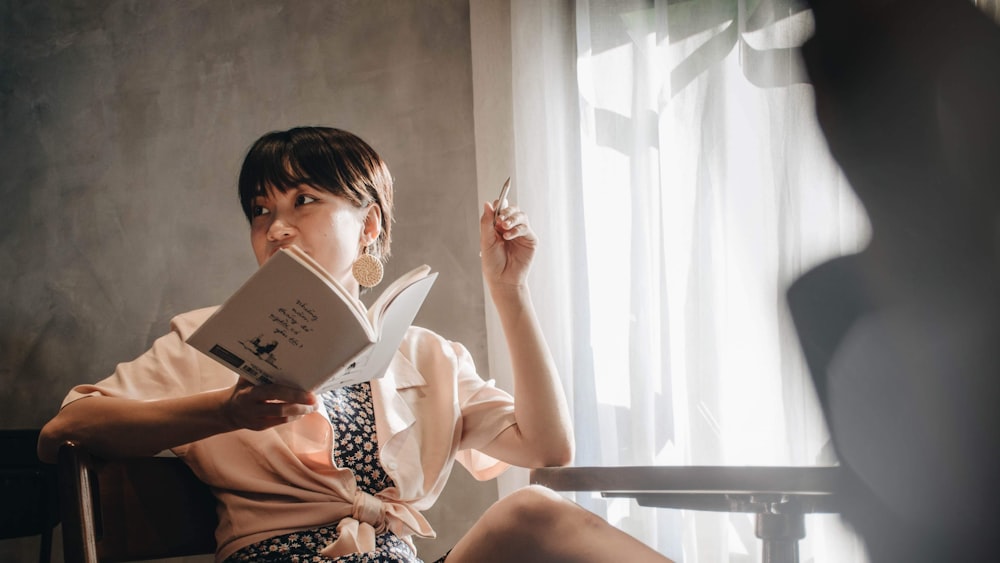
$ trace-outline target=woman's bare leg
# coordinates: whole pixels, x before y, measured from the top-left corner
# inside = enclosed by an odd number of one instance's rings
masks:
[[[545,563],[605,563],[619,561],[633,563],[669,563],[668,559],[634,538],[612,526],[596,515],[543,487],[532,486],[517,491],[495,503],[459,542],[447,557],[447,563],[530,563],[534,562]]]

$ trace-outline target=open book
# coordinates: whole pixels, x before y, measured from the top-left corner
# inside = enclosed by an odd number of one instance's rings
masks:
[[[405,274],[389,285],[368,309],[316,262],[299,248],[293,246],[279,251],[269,259],[201,326],[187,339],[187,343],[254,383],[277,383],[310,391],[320,392],[377,378],[383,375],[437,276],[428,266],[421,266]]]

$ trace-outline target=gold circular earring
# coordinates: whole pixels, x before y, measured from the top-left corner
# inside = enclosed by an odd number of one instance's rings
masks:
[[[376,257],[370,253],[370,247],[366,247],[362,253],[353,264],[352,269],[352,273],[354,277],[361,286],[368,288],[378,285],[383,280],[384,270],[382,262]]]

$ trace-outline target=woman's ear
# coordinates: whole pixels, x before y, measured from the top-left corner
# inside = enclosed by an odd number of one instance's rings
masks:
[[[377,240],[381,232],[381,222],[382,216],[381,209],[378,205],[374,203],[368,206],[364,220],[363,237],[365,246],[372,244]]]

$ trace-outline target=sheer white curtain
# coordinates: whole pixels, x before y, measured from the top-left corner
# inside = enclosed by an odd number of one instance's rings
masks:
[[[573,404],[579,465],[811,465],[832,463],[825,427],[785,308],[784,289],[797,275],[823,260],[860,249],[867,237],[867,220],[828,153],[814,118],[811,94],[794,50],[812,31],[810,13],[785,0],[600,0],[556,1],[514,0],[509,4],[514,201],[528,212],[544,243],[531,279],[534,298]],[[576,500],[678,561],[759,561],[760,551],[751,516],[638,508],[633,501],[581,497]],[[864,561],[863,550],[835,516],[809,516],[801,561]]]
[[[867,221],[830,156],[814,119],[811,94],[794,49],[807,38],[813,25],[808,12],[786,1],[612,2],[594,0],[576,2],[577,69],[581,119],[582,179],[594,364],[593,384],[603,448],[579,463],[713,465],[814,465],[834,462],[825,448],[827,435],[782,297],[785,287],[807,268],[838,254],[859,250],[866,237]],[[609,518],[626,518],[625,528],[690,561],[755,561],[759,556],[750,516],[694,513],[669,516],[668,527],[653,525],[662,515],[625,506],[607,508]],[[863,558],[858,545],[837,526],[837,518],[813,517],[803,547],[804,561],[857,561]],[[618,262],[613,275],[603,266]]]

